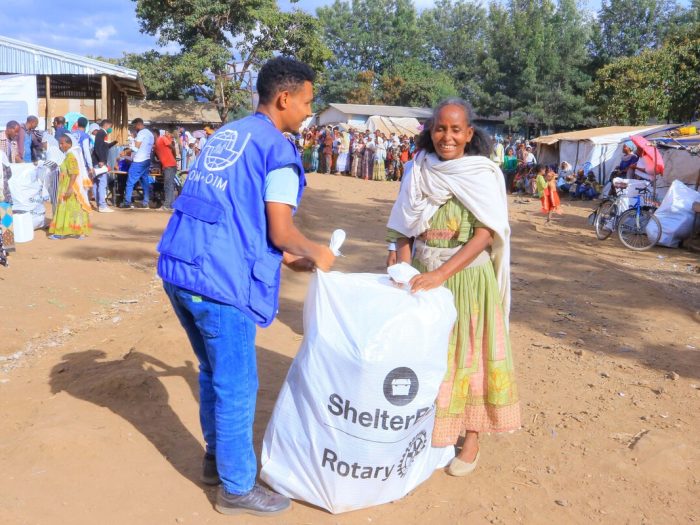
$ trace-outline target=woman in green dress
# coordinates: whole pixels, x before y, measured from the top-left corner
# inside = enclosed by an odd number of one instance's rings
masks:
[[[57,192],[58,201],[55,213],[49,228],[49,239],[54,240],[68,238],[83,238],[90,233],[89,211],[91,210],[86,190],[91,185],[88,178],[82,174],[76,156],[71,150],[73,144],[70,135],[62,135],[59,140],[59,147],[66,155],[60,166],[60,174]]]
[[[487,158],[491,150],[487,134],[471,125],[472,113],[469,104],[459,99],[448,99],[436,108],[431,126],[426,128],[419,138],[420,153],[406,171],[407,180],[403,183],[388,224],[390,240],[396,240],[398,262],[411,262],[421,273],[411,281],[412,292],[432,289],[443,285],[452,291],[458,314],[447,351],[448,366],[436,403],[436,418],[432,441],[434,447],[455,445],[461,435],[465,437],[462,449],[450,464],[448,472],[456,476],[466,475],[475,469],[479,456],[479,433],[512,431],[520,428],[520,409],[515,381],[508,326],[510,299],[510,235],[504,179],[499,168]]]

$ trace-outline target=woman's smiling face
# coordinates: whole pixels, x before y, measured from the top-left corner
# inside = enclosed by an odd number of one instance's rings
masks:
[[[460,105],[447,105],[440,109],[437,115],[431,132],[431,136],[436,153],[443,160],[452,160],[464,156],[466,146],[472,139],[474,131],[469,122],[466,112]]]

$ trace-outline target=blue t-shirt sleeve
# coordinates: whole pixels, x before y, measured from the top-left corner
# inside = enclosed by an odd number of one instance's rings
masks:
[[[296,208],[299,188],[299,181],[298,168],[294,165],[289,165],[272,171],[268,173],[265,180],[264,197],[264,202],[275,202],[287,204]]]

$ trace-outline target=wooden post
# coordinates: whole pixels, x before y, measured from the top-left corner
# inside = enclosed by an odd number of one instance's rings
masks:
[[[51,79],[50,75],[45,75],[45,89],[46,93],[45,98],[46,98],[45,117],[45,121],[46,131],[50,130],[51,126],[51,121],[48,119],[52,117],[51,104]]]
[[[128,129],[129,122],[128,117],[128,99],[126,93],[122,92],[120,93],[122,108],[122,134],[121,139],[123,143],[127,143]]]
[[[108,118],[108,108],[109,92],[108,79],[107,75],[101,75],[101,119],[105,119]]]

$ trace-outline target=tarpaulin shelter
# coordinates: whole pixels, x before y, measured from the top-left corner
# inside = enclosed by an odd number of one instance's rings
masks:
[[[401,135],[414,136],[419,133],[421,129],[421,125],[417,119],[410,117],[398,118],[392,117],[372,116],[367,120],[366,127],[370,132],[381,131],[387,136],[392,134]]]
[[[623,144],[628,141],[632,135],[639,135],[646,136],[652,133],[676,127],[675,125],[658,125],[654,126],[614,126],[589,129],[543,136],[537,138],[532,141],[537,145],[536,157],[541,164],[559,164],[563,161],[570,163],[576,171],[586,166],[588,170],[593,172],[600,183],[606,183],[609,179],[610,174],[621,161]]]

